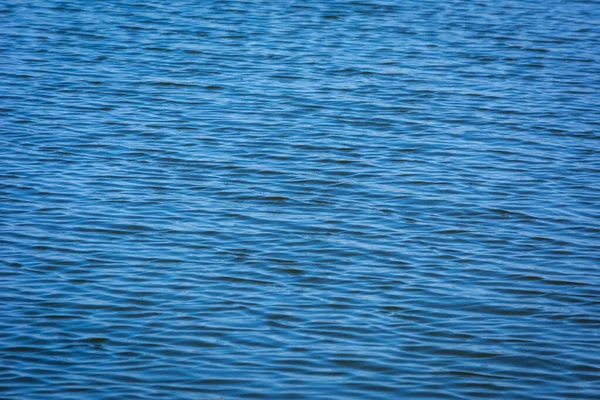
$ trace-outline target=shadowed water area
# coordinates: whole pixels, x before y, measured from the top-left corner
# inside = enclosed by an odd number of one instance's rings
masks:
[[[600,3],[596,1],[259,0],[241,1],[3,1],[0,5],[0,283],[0,397],[8,399],[488,399],[600,399],[600,152]]]

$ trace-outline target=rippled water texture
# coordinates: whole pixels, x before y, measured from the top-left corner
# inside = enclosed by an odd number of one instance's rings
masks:
[[[0,397],[8,399],[407,399],[600,399],[600,203],[600,2],[560,0],[399,1],[274,0],[226,1],[3,1],[0,6],[1,106],[0,165],[1,189]]]

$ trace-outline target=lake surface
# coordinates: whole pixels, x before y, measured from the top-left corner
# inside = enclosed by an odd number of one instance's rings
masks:
[[[0,7],[0,144],[1,206],[0,398],[13,399],[584,399],[600,399],[600,2],[568,0],[388,1],[380,0],[118,1],[3,0]]]

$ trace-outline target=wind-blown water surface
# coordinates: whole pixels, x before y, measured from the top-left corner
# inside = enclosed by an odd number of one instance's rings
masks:
[[[1,208],[0,397],[8,399],[404,399],[596,399],[600,397],[599,199],[600,195],[600,4],[596,1],[557,0],[399,1],[273,1],[7,1],[0,6],[1,108],[0,148]]]

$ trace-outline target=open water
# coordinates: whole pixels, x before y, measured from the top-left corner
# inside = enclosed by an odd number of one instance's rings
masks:
[[[1,206],[0,397],[4,399],[575,399],[600,399],[600,2],[578,0],[424,0],[108,1],[4,0],[0,3],[1,116],[0,141]]]

